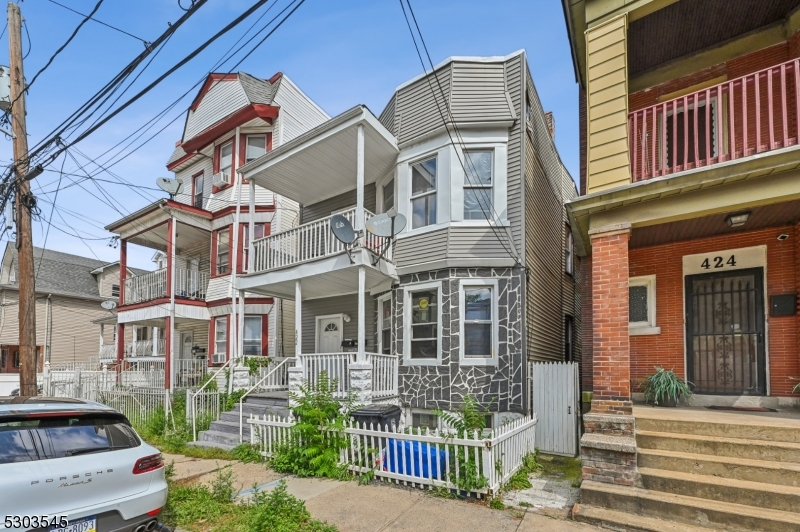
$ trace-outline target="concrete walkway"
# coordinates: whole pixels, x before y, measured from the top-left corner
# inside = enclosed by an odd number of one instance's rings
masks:
[[[589,532],[602,530],[596,527],[538,513],[532,510],[493,510],[482,504],[442,498],[421,490],[376,483],[361,487],[355,482],[343,482],[320,479],[308,479],[280,475],[260,464],[246,464],[216,460],[205,460],[165,454],[166,463],[174,462],[175,480],[210,483],[223,468],[232,467],[235,488],[239,489],[239,497],[248,498],[255,484],[259,490],[272,490],[282,478],[286,480],[288,492],[305,501],[309,511],[314,518],[333,524],[342,532],[367,532],[400,531],[429,532],[460,532],[467,530],[474,532],[530,532],[534,531],[561,532]]]

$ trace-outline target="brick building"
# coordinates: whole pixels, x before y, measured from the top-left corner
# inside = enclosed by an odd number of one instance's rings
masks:
[[[798,394],[791,392],[800,376],[800,318],[797,295],[800,290],[800,21],[800,1],[778,0],[769,2],[694,0],[563,0],[580,94],[581,196],[568,204],[569,219],[583,270],[582,386],[593,397],[582,443],[585,480],[622,485],[647,485],[646,474],[636,474],[637,455],[644,439],[637,431],[639,420],[632,403],[642,399],[643,379],[661,365],[692,382],[695,405],[776,408],[796,405]],[[584,484],[586,502],[603,489]],[[719,528],[738,529],[719,521]]]

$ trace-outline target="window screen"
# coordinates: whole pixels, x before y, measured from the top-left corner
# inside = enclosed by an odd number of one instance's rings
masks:
[[[629,321],[633,323],[638,322],[649,322],[648,305],[648,286],[629,286]]]

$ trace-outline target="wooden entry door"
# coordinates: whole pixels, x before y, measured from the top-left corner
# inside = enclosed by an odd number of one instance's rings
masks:
[[[765,316],[764,312],[763,267],[729,272],[686,276],[685,282],[686,308],[687,377],[694,385],[694,393],[722,395],[766,395]]]

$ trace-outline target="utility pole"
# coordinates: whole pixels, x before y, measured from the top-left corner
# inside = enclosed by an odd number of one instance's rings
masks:
[[[25,86],[22,53],[21,34],[22,17],[18,3],[8,2],[8,21],[10,66],[10,87],[12,130],[14,134],[13,145],[13,154],[15,162],[15,174],[16,246],[18,254],[19,305],[20,390],[20,396],[37,396],[36,320],[31,211],[33,201],[28,180],[24,180],[29,170],[26,124]]]

